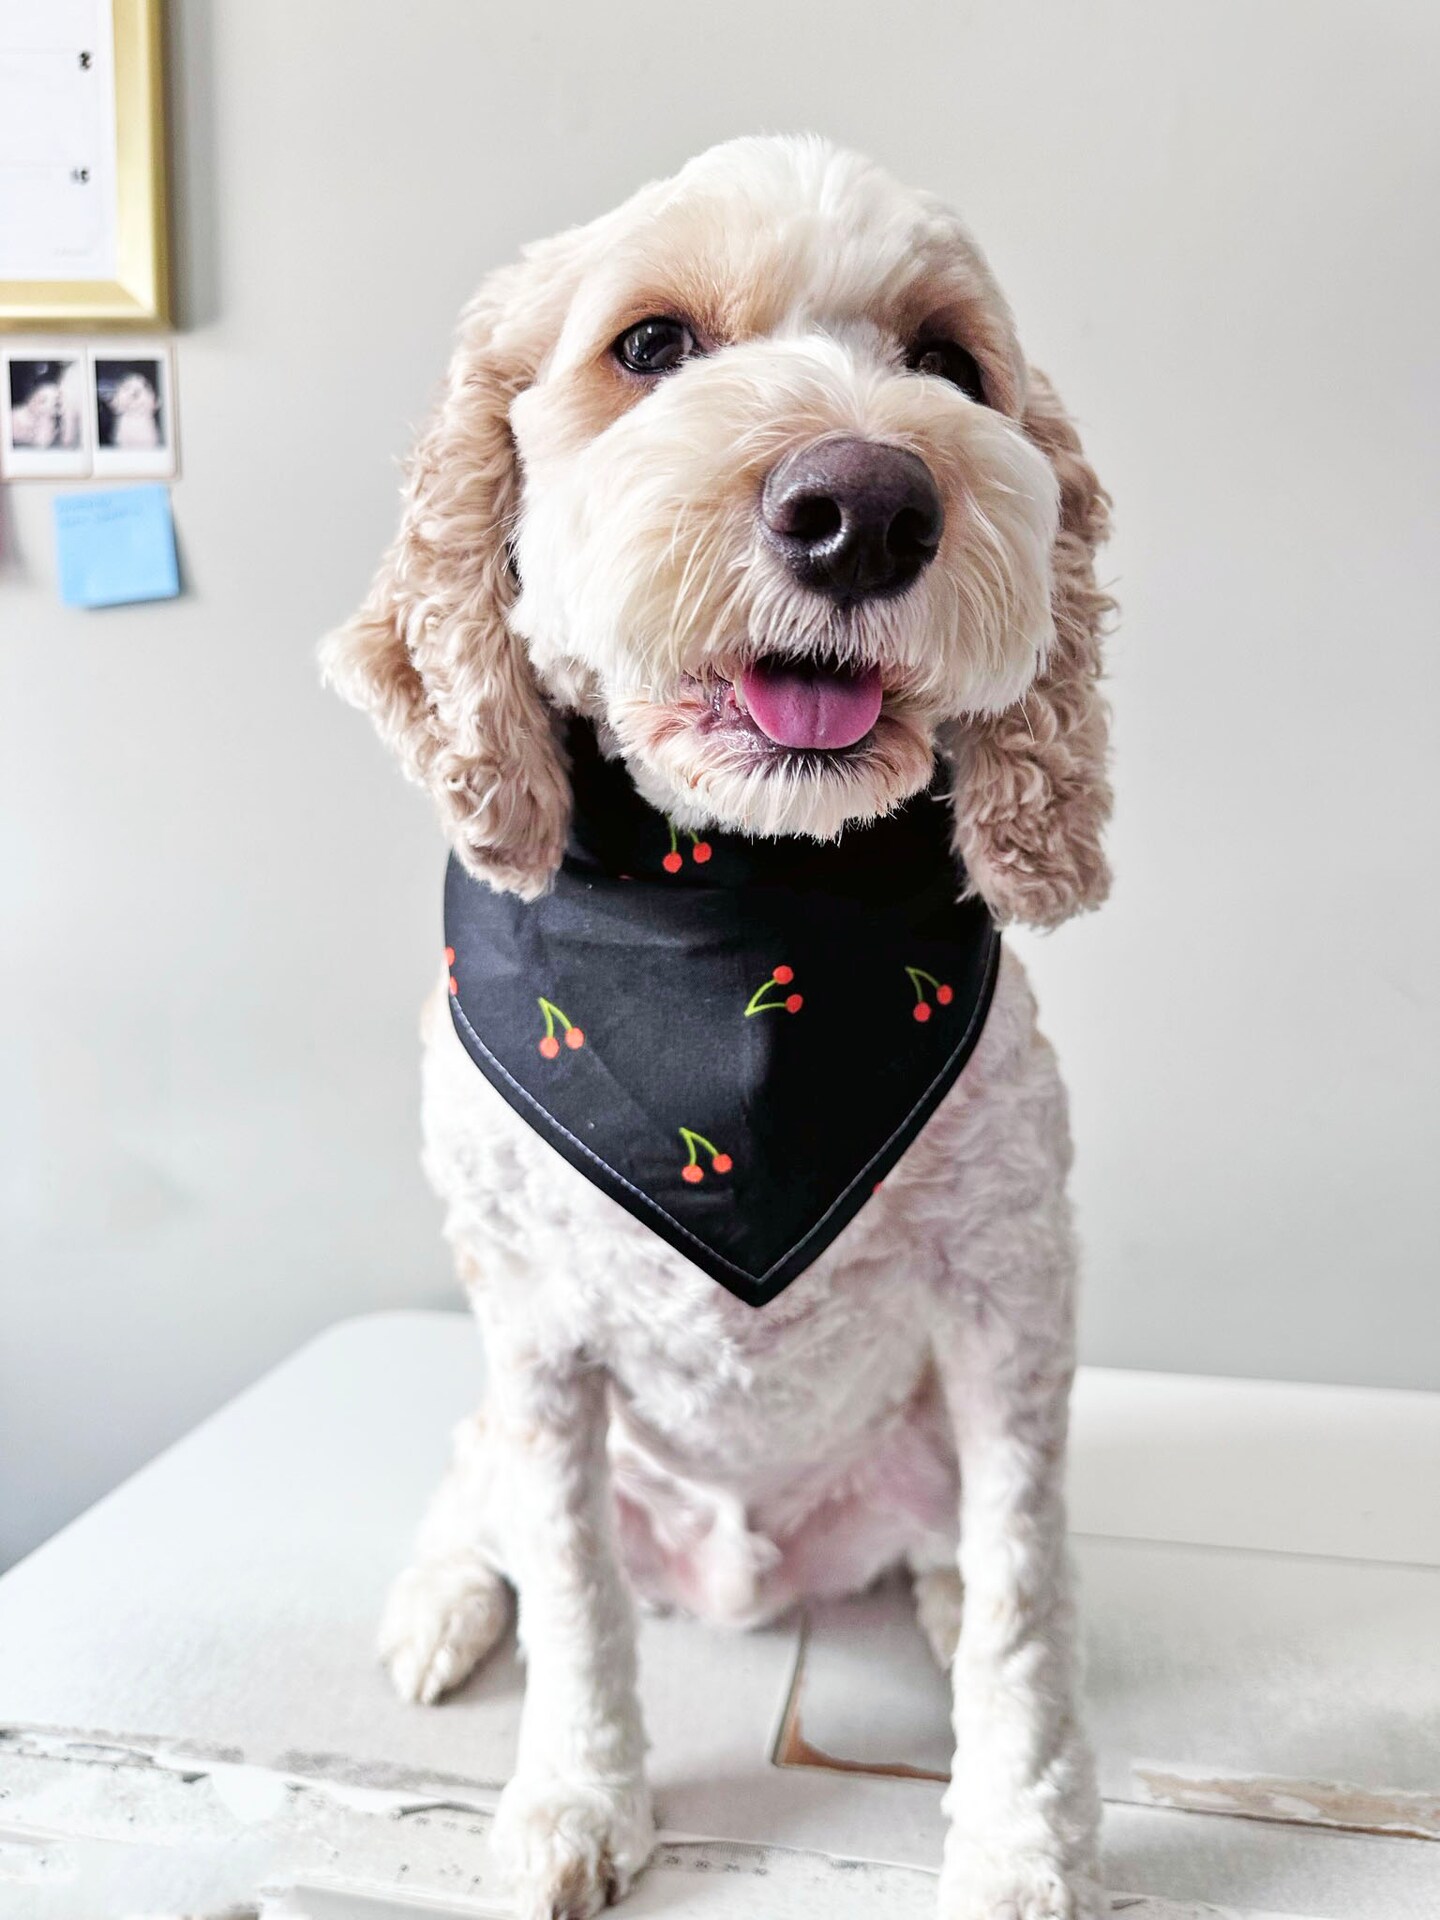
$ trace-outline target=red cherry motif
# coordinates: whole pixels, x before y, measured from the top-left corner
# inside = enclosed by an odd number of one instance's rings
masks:
[[[557,1026],[563,1034],[565,1045],[572,1050],[580,1049],[586,1041],[583,1031],[571,1021],[557,1005],[541,995],[537,1002],[545,1024],[545,1032],[536,1045],[542,1057],[553,1061],[560,1053],[561,1040],[557,1033]]]
[[[719,1175],[729,1174],[733,1165],[732,1157],[716,1148],[713,1142],[691,1129],[681,1127],[678,1131],[687,1151],[688,1161],[681,1169],[681,1177],[690,1185],[700,1184],[704,1177],[704,1170],[698,1161],[701,1151],[709,1157],[712,1170]]]
[[[449,991],[452,996],[458,995],[458,983],[455,976],[452,973],[449,978]]]
[[[667,821],[670,843],[669,850],[662,860],[663,869],[672,875],[681,872],[683,864],[683,856],[679,848],[680,832],[672,822]],[[713,852],[711,844],[689,829],[682,830],[690,841],[692,857],[696,864],[703,865],[711,859]]]
[[[453,968],[455,960],[455,951],[453,947],[447,945],[444,951],[445,962],[448,968]]]
[[[791,1014],[797,1013],[804,1005],[803,996],[797,992],[780,997],[771,997],[774,988],[788,986],[794,979],[794,969],[786,963],[776,966],[751,997],[745,1009],[745,1018],[767,1011],[784,1010]]]
[[[940,982],[934,975],[921,968],[908,966],[905,970],[916,996],[916,1003],[912,1010],[913,1016],[918,1023],[925,1024],[932,1018],[933,1007],[927,996],[927,990],[933,994],[935,1003],[941,1006],[948,1006],[954,999],[953,987],[949,984]]]

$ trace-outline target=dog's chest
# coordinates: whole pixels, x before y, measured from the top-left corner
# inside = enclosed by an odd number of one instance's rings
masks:
[[[833,1455],[845,1436],[871,1430],[911,1396],[929,1360],[926,1318],[910,1286],[903,1280],[874,1289],[882,1297],[867,1308],[857,1270],[836,1282],[812,1281],[813,1295],[783,1317],[744,1309],[712,1287],[708,1302],[695,1301],[690,1316],[654,1318],[658,1300],[632,1295],[634,1311],[610,1316],[606,1358],[618,1402],[640,1434],[686,1471],[749,1482],[763,1481],[782,1461],[787,1476],[804,1460]]]
[[[759,1311],[731,1295],[558,1158],[473,1068],[440,1005],[431,1013],[424,1102],[428,1172],[449,1207],[449,1228],[485,1316],[497,1314],[536,1348],[562,1351],[581,1346],[597,1355],[649,1428],[696,1452],[764,1446],[834,1443],[835,1434],[905,1394],[923,1365],[929,1329],[925,1293],[932,1263],[926,1244],[911,1244],[903,1261],[895,1260],[896,1239],[905,1233],[903,1194],[877,1196],[826,1254],[777,1299]],[[937,1137],[951,1130],[942,1114],[919,1145],[923,1162],[946,1157]]]

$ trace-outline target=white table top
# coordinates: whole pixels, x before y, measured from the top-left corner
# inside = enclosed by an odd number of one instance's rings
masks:
[[[481,1396],[479,1345],[464,1315],[400,1313],[347,1321],[301,1351],[0,1581],[0,1916],[40,1920],[219,1911],[236,1901],[310,1919],[505,1912],[485,1857],[484,1828],[512,1759],[520,1679],[512,1654],[500,1655],[449,1703],[429,1710],[398,1703],[371,1655],[379,1604],[446,1458],[449,1429]],[[1090,1708],[1106,1798],[1106,1879],[1135,1920],[1213,1913],[1334,1920],[1435,1920],[1440,1898],[1440,1396],[1088,1370],[1077,1392],[1071,1500],[1087,1636]],[[644,1623],[642,1678],[665,1844],[624,1910],[635,1915],[912,1920],[931,1914],[940,1843],[939,1784],[851,1767],[944,1769],[948,1740],[944,1686],[921,1648],[905,1594],[895,1587],[750,1636],[720,1635],[678,1620]],[[775,1764],[786,1713],[823,1764]]]

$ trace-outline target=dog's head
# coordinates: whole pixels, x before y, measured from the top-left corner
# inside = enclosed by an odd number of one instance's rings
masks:
[[[326,643],[326,672],[346,697],[370,711],[413,775],[433,790],[462,861],[487,881],[531,897],[546,887],[564,848],[570,798],[555,716],[579,710],[623,753],[641,792],[682,826],[828,837],[892,807],[930,781],[937,748],[953,768],[957,851],[997,916],[1050,925],[1102,899],[1108,879],[1098,839],[1109,807],[1097,644],[1107,606],[1091,567],[1106,525],[1106,499],[1052,390],[1024,364],[1009,311],[981,255],[953,214],[859,158],[812,139],[755,139],[720,146],[600,220],[537,246],[487,281],[466,313],[442,404],[413,457],[402,529],[360,614]]]

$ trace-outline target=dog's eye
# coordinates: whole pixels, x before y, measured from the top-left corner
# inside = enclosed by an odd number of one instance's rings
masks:
[[[930,339],[917,342],[907,357],[907,364],[915,372],[943,379],[963,391],[973,400],[983,405],[986,401],[982,373],[973,355],[954,341],[943,339]]]
[[[630,371],[645,375],[658,375],[671,371],[695,352],[696,342],[690,328],[677,319],[665,317],[646,318],[623,333],[615,343],[612,350],[618,360]]]

